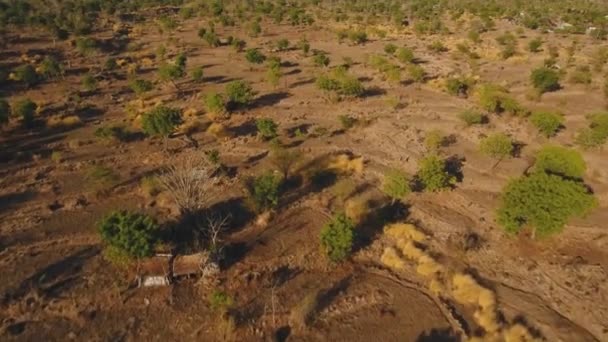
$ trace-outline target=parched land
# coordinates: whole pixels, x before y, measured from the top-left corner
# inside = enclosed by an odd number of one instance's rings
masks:
[[[608,51],[605,38],[608,27],[608,7],[593,2],[541,1],[525,4],[466,1],[250,1],[127,1],[119,3],[23,1],[30,6],[0,1],[0,340],[177,341],[608,341],[608,160],[604,149],[608,134]],[[162,262],[159,272],[146,269],[155,255],[195,255],[206,256],[188,275],[173,276]],[[147,276],[167,276],[168,285],[143,286]]]

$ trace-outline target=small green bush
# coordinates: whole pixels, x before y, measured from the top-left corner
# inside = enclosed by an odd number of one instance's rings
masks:
[[[576,138],[576,142],[584,148],[593,148],[598,147],[604,144],[608,138],[608,112],[600,112],[598,113],[594,113],[587,116],[589,123],[589,127],[584,129],[580,131]]]
[[[469,92],[471,87],[473,83],[472,80],[462,77],[449,77],[446,82],[446,88],[449,94],[456,96],[468,97]]]
[[[403,200],[411,191],[410,180],[408,176],[404,173],[399,170],[391,170],[385,174],[382,187],[382,191],[394,201],[399,200]]]
[[[150,81],[142,79],[134,79],[129,82],[129,86],[133,92],[135,92],[137,96],[141,96],[146,93],[154,89],[154,84]]]
[[[465,110],[459,114],[459,118],[468,126],[483,124],[486,120],[486,119],[485,115],[473,110]]]
[[[338,118],[343,129],[346,130],[347,130],[353,127],[357,123],[357,119],[352,117],[348,115],[339,115]]]
[[[302,52],[306,55],[309,53],[310,49],[310,43],[305,39],[301,39],[298,43],[297,45],[298,49],[302,50]]]
[[[357,30],[355,31],[349,31],[348,34],[348,39],[354,44],[359,45],[365,43],[368,39],[367,34],[365,31]]]
[[[517,233],[527,226],[533,230],[533,236],[544,236],[559,232],[571,218],[583,216],[596,206],[597,202],[594,197],[582,183],[543,172],[535,172],[529,176],[514,180],[505,188],[502,197],[502,202],[497,212],[498,222],[510,233]]]
[[[207,111],[214,114],[222,115],[226,113],[226,105],[223,95],[216,93],[212,92],[205,95],[204,100],[204,105]]]
[[[37,104],[28,98],[20,100],[13,104],[12,109],[12,114],[14,117],[18,117],[22,119],[22,124],[26,127],[30,127],[33,123],[35,118],[35,114],[37,109]]]
[[[410,65],[408,68],[408,72],[410,77],[414,82],[418,82],[419,83],[424,81],[426,76],[426,72],[425,71],[421,66],[417,65]]]
[[[159,78],[163,81],[169,81],[173,82],[177,80],[186,76],[186,63],[187,59],[184,54],[179,54],[176,59],[173,63],[164,63],[160,66],[158,70]]]
[[[278,51],[284,51],[289,49],[289,46],[290,44],[288,39],[281,39],[277,41],[276,46],[276,47]]]
[[[313,58],[313,62],[315,66],[320,67],[326,67],[330,64],[330,60],[327,54],[321,52],[319,53],[314,54]]]
[[[195,67],[191,72],[191,76],[193,81],[197,83],[202,83],[204,79],[204,72],[203,68],[199,66],[200,67]]]
[[[532,71],[530,78],[535,89],[542,93],[554,91],[560,88],[559,80],[560,78],[558,73],[554,70],[547,67],[541,67]]]
[[[112,168],[101,165],[95,165],[86,170],[85,179],[89,182],[98,190],[103,190],[109,188],[113,186],[119,181],[120,177],[115,172]]]
[[[152,217],[142,214],[125,211],[115,211],[102,219],[98,224],[98,229],[102,239],[108,245],[126,253],[131,257],[140,258],[151,256],[153,253],[154,246],[157,240],[156,235],[159,228],[156,222]]]
[[[514,148],[513,142],[510,137],[503,133],[496,133],[485,138],[481,140],[480,145],[480,151],[484,154],[493,158],[498,159],[502,159],[510,156],[513,154]]]
[[[261,118],[256,120],[256,125],[259,135],[263,138],[267,140],[273,139],[278,136],[278,126],[274,120],[267,118]]]
[[[353,247],[355,234],[354,233],[354,223],[344,214],[338,214],[328,223],[322,228],[320,235],[320,241],[322,250],[332,262],[339,262],[344,260],[351,254]]]
[[[97,81],[93,75],[89,73],[88,73],[83,76],[82,81],[82,85],[84,90],[88,92],[92,92],[96,90],[97,88]]]
[[[427,132],[425,138],[424,142],[427,149],[431,151],[436,151],[444,145],[445,139],[446,141],[445,135],[442,131],[438,130],[432,130]]]
[[[14,80],[22,82],[29,88],[35,85],[40,81],[35,69],[32,65],[26,64],[18,67],[13,70]]]
[[[512,98],[504,88],[491,84],[486,84],[479,87],[478,94],[480,106],[487,111],[495,113],[501,113],[505,112],[511,114],[519,116],[528,116],[528,111],[523,108],[514,98]]]
[[[541,38],[535,38],[528,43],[528,50],[533,53],[535,53],[540,52],[540,48],[542,47],[543,42]]]
[[[127,138],[128,134],[124,126],[114,125],[112,126],[104,126],[97,128],[94,132],[94,136],[97,138],[108,141],[122,141]]]
[[[157,136],[168,137],[182,122],[182,114],[181,110],[174,108],[163,106],[161,105],[146,113],[142,117],[142,128],[145,134],[152,136]]]
[[[397,46],[391,43],[389,43],[384,46],[384,52],[388,54],[389,55],[394,55],[397,50]]]
[[[246,187],[255,210],[260,213],[273,208],[277,206],[279,202],[281,179],[271,172],[267,172],[257,177],[248,179],[246,182]]]
[[[46,56],[42,62],[40,66],[40,72],[43,77],[47,79],[54,79],[59,77],[63,75],[63,68],[61,64],[54,58],[50,56]]]
[[[542,112],[535,112],[530,116],[530,120],[534,126],[538,129],[540,133],[546,137],[554,136],[563,124],[564,119],[562,114],[558,113],[540,111]]]
[[[419,164],[418,179],[425,190],[433,192],[441,190],[451,186],[456,182],[456,178],[449,174],[447,170],[445,161],[435,154],[429,156],[422,159]]]
[[[261,64],[266,60],[266,56],[259,51],[258,49],[252,48],[251,49],[247,49],[245,53],[245,57],[248,62],[252,64]]]
[[[94,38],[86,37],[80,37],[76,39],[75,43],[77,52],[81,55],[86,57],[89,56],[93,55],[97,53],[97,42]]]
[[[440,41],[435,41],[429,45],[428,46],[427,48],[431,51],[435,53],[440,53],[447,52],[448,50],[448,48]]]
[[[245,106],[251,103],[255,95],[254,90],[248,82],[241,80],[231,81],[231,82],[227,84],[225,90],[228,101],[228,105],[231,107],[238,106]]]
[[[536,160],[534,166],[535,171],[540,171],[571,178],[582,178],[586,170],[586,164],[582,156],[578,151],[560,146],[546,146],[536,153]]]
[[[215,290],[210,294],[209,299],[210,306],[212,310],[216,311],[223,312],[232,306],[234,302],[233,298],[226,293],[222,291]]]
[[[569,77],[569,82],[573,84],[584,84],[588,85],[592,83],[593,79],[593,78],[590,66],[583,65],[585,66],[578,66],[573,70],[570,72]]]
[[[415,59],[413,51],[409,48],[405,47],[402,47],[397,50],[396,54],[396,58],[402,63],[407,64],[412,63]]]

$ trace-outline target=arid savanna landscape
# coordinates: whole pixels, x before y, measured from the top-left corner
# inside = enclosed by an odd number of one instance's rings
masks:
[[[288,0],[0,0],[0,341],[376,341],[457,342],[608,341],[608,46],[608,5],[605,1],[561,0]]]

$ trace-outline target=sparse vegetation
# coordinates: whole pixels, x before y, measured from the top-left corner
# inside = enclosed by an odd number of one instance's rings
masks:
[[[419,170],[417,176],[418,180],[426,191],[435,192],[449,187],[455,183],[456,181],[455,177],[449,174],[447,170],[445,161],[435,154],[431,154],[420,161],[419,166]]]
[[[152,110],[144,114],[142,118],[142,128],[145,133],[150,136],[160,136],[166,138],[172,133],[173,133],[177,126],[182,123],[182,114],[181,110],[164,106],[157,106]]]
[[[278,134],[277,132],[278,126],[274,120],[267,118],[256,119],[256,125],[258,132],[259,136],[266,140],[274,139]]]
[[[542,111],[538,111],[540,112],[535,112],[530,116],[530,120],[534,126],[538,129],[540,133],[546,137],[554,136],[563,124],[563,115],[559,113]]]
[[[514,148],[513,142],[511,138],[505,134],[501,133],[496,133],[485,138],[481,140],[480,144],[480,148],[481,152],[488,156],[496,159],[501,160],[510,156],[513,154]]]
[[[531,80],[534,88],[542,94],[543,93],[554,91],[560,88],[559,80],[560,78],[558,73],[554,70],[547,67],[542,67],[536,69],[532,71],[531,76]]]
[[[578,151],[555,145],[549,145],[551,146],[546,146],[536,153],[536,160],[534,166],[535,171],[540,172],[545,172],[571,178],[582,178],[586,170],[586,164],[582,156]]]
[[[271,172],[266,172],[259,176],[251,178],[246,181],[246,188],[249,194],[250,200],[256,212],[261,213],[276,207],[279,203],[279,197],[280,193],[279,188],[282,180]]]
[[[385,174],[382,187],[382,191],[394,201],[399,200],[403,200],[411,192],[410,179],[406,174],[399,170],[393,169]]]
[[[459,114],[459,118],[468,126],[483,124],[486,120],[486,117],[482,114],[476,111],[472,110],[467,110],[465,111],[464,111]]]
[[[228,101],[227,105],[231,108],[234,108],[240,106],[245,106],[251,103],[255,95],[254,91],[250,84],[245,81],[240,80],[230,82],[226,86],[226,94]]]
[[[98,229],[102,239],[109,246],[127,254],[129,257],[138,258],[142,258],[152,255],[158,229],[158,225],[152,217],[142,214],[125,211],[117,211],[111,213],[102,219],[98,224]]]
[[[12,110],[12,115],[21,119],[22,125],[26,127],[30,127],[34,122],[35,118],[35,114],[38,107],[35,102],[28,98],[20,100],[16,102],[11,106]]]
[[[331,262],[340,262],[346,259],[351,254],[354,242],[354,223],[344,214],[338,214],[333,217],[331,221],[322,228],[320,235],[321,247]]]

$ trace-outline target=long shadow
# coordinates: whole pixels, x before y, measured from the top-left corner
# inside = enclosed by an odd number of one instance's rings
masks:
[[[416,340],[416,342],[461,342],[462,338],[452,330],[449,328],[437,329],[439,328],[434,328],[429,331],[423,332]]]
[[[254,102],[252,106],[250,106],[251,109],[263,107],[268,106],[272,106],[287,98],[291,97],[291,94],[286,92],[275,92],[277,93],[272,93],[263,95],[257,98]]]
[[[22,192],[0,195],[0,214],[16,206],[21,203],[23,203],[32,199],[38,194],[29,190],[27,190]]]
[[[400,202],[391,203],[370,201],[368,204],[370,208],[370,213],[361,221],[356,229],[357,235],[353,250],[356,251],[363,249],[371,244],[382,232],[383,227],[387,224],[394,222],[403,222],[409,215],[409,206]]]
[[[293,83],[288,87],[291,88],[291,89],[306,85],[311,84],[315,82],[315,80],[314,78],[310,78],[310,79],[298,81]]]
[[[330,288],[328,290],[324,291],[319,294],[317,303],[317,307],[315,308],[316,312],[320,312],[324,309],[328,307],[337,296],[348,288],[352,280],[352,275],[348,275],[335,284]]]
[[[203,79],[203,83],[210,83],[221,84],[229,82],[235,80],[234,78],[230,78],[225,76],[210,76],[208,77],[204,77]]]
[[[3,300],[5,305],[12,301],[19,300],[31,290],[41,291],[44,295],[52,295],[56,296],[60,293],[59,289],[67,290],[69,287],[67,284],[74,275],[80,272],[86,261],[92,258],[100,253],[100,247],[90,246],[82,249],[34,273],[20,283],[18,287],[8,292]]]
[[[302,70],[300,69],[294,69],[288,72],[284,73],[284,76],[287,76],[294,75],[302,73]]]
[[[371,97],[380,96],[387,94],[387,91],[384,89],[377,87],[368,87],[363,94],[362,98],[367,98]]]
[[[256,134],[257,128],[254,120],[247,120],[247,121],[237,126],[231,127],[230,126],[229,130],[233,135],[238,137],[245,136],[252,136]]]

